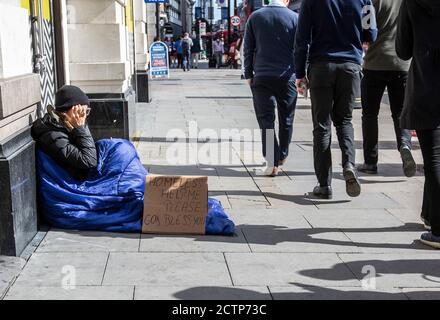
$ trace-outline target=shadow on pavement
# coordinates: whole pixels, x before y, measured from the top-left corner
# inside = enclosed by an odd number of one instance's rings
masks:
[[[332,280],[337,281],[352,280],[341,273],[336,274],[332,271],[344,266],[348,267],[358,279],[362,279],[366,276],[362,269],[366,266],[371,266],[375,268],[376,272],[376,279],[389,275],[409,274],[418,275],[422,275],[423,279],[431,283],[435,283],[436,287],[440,287],[440,276],[439,259],[409,259],[393,260],[389,261],[376,259],[378,260],[363,260],[348,262],[344,262],[335,265],[330,269],[313,269],[300,271],[299,273],[304,276],[324,280]]]
[[[242,230],[248,243],[256,245],[275,245],[287,242],[296,243],[303,243],[321,245],[343,246],[363,248],[386,249],[412,249],[429,252],[436,251],[428,246],[423,245],[420,241],[416,240],[410,244],[382,243],[370,243],[350,240],[347,236],[347,241],[319,238],[319,235],[324,235],[330,233],[340,232],[345,233],[366,233],[403,232],[422,232],[423,228],[418,224],[409,223],[398,227],[372,228],[315,228],[291,229],[282,226],[266,225],[239,225],[237,228]],[[210,241],[202,237],[195,241]],[[440,275],[440,267],[438,271]]]
[[[175,298],[183,300],[266,300],[270,299],[279,300],[408,300],[407,296],[398,290],[389,290],[395,292],[368,291],[361,288],[348,288],[344,290],[336,288],[327,288],[316,286],[304,285],[297,283],[293,283],[288,287],[284,287],[281,292],[277,292],[278,287],[275,289],[269,288],[270,292],[266,293],[247,288],[231,287],[196,287],[180,291],[174,294]],[[420,291],[411,293],[423,295],[430,294],[429,292]]]

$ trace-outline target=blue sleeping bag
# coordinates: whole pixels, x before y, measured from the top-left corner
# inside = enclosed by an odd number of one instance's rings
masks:
[[[39,182],[39,188],[40,206],[44,217],[52,225],[58,228],[80,230],[94,230],[114,232],[141,232],[144,194],[147,172],[141,162],[134,146],[128,140],[115,139],[111,140],[101,140],[96,143],[98,155],[98,167],[90,173],[86,181],[78,182],[73,178],[50,157],[40,150],[37,151],[37,171]],[[206,223],[206,234],[215,235],[231,235],[235,233],[235,225],[228,217],[219,202],[214,199],[208,199],[208,215]]]

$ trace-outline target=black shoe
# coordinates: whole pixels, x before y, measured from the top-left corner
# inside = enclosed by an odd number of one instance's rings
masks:
[[[421,242],[436,249],[440,249],[440,237],[435,236],[432,232],[428,232],[421,235]]]
[[[412,155],[410,148],[406,147],[402,147],[400,151],[401,156],[403,164],[403,170],[406,177],[414,177],[416,173],[417,167],[416,168],[416,163]]]
[[[328,200],[332,199],[333,197],[332,187],[328,186],[326,187],[316,186],[313,191],[313,195],[318,198]]]
[[[361,186],[359,181],[357,175],[355,168],[352,164],[345,166],[343,173],[344,178],[346,182],[346,190],[347,194],[351,197],[358,197],[361,193]]]
[[[368,174],[376,174],[378,173],[378,169],[377,165],[362,164],[357,167],[357,170],[360,172]]]

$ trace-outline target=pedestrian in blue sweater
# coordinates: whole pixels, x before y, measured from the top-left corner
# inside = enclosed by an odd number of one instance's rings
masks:
[[[298,15],[287,8],[291,0],[273,0],[270,5],[258,10],[252,14],[247,23],[244,44],[244,61],[245,77],[250,85],[253,93],[254,107],[259,125],[262,132],[263,154],[266,160],[267,165],[262,174],[268,176],[277,176],[280,167],[285,163],[289,153],[289,146],[292,140],[294,116],[297,99],[297,91],[295,83],[294,52],[294,43],[298,19]],[[275,133],[275,108],[278,112],[279,124],[279,141]]]
[[[304,87],[310,87],[312,106],[312,113],[314,128],[314,165],[319,184],[313,191],[314,196],[325,199],[331,199],[333,194],[331,186],[332,180],[331,131],[332,120],[335,125],[342,154],[343,173],[346,183],[347,194],[352,197],[360,196],[361,190],[355,167],[354,129],[352,123],[352,113],[355,106],[356,94],[360,85],[362,74],[361,70],[363,47],[363,43],[375,42],[377,35],[375,12],[371,0],[304,0],[301,7],[296,37],[295,54],[297,85],[301,94]]]

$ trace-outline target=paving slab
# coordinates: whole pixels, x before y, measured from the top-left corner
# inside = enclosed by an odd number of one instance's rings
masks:
[[[422,204],[423,200],[423,188],[422,188],[417,192],[418,191],[410,192],[386,192],[386,195],[401,205],[402,209],[412,209],[421,211]],[[390,209],[397,209],[395,208],[387,208]]]
[[[45,238],[38,248],[37,252],[103,252],[126,251],[136,252],[139,250],[140,234],[109,233],[105,232],[81,231],[52,230],[47,233]]]
[[[0,256],[0,300],[5,295],[7,290],[12,284],[21,271],[24,266],[26,262],[23,258],[14,257]]]
[[[306,220],[303,215],[306,213],[312,213],[318,210],[314,207],[309,208],[302,208],[301,210],[288,208],[272,208],[268,207],[263,209],[259,208],[254,208],[232,209],[228,210],[229,215],[238,227],[257,227],[264,226],[295,229],[302,229],[311,228],[310,224]]]
[[[350,198],[344,193],[340,193],[340,190],[334,190],[333,200],[329,201],[325,201],[315,200],[313,201],[316,206],[321,209],[367,209],[371,210],[376,209],[395,209],[402,208],[402,204],[399,202],[394,200],[385,194],[383,193],[362,193],[359,197],[355,198]]]
[[[421,208],[419,209],[387,209],[388,212],[397,218],[401,221],[405,223],[409,223],[416,224],[420,225],[420,227],[424,227],[423,226],[421,218]]]
[[[328,287],[304,286],[296,285],[298,286],[282,287],[271,286],[269,289],[275,301],[276,300],[408,300],[408,298],[401,290],[392,288],[384,290],[367,290],[357,287]]]
[[[402,290],[405,295],[411,300],[440,300],[440,289],[432,288],[403,288]]]
[[[236,192],[226,192],[232,209],[251,208],[256,208],[263,209],[270,205],[270,204],[265,197],[261,194],[262,195],[254,194],[246,195],[242,194],[238,195],[237,194]]]
[[[180,287],[165,287],[143,286],[136,286],[135,293],[135,300],[209,300],[213,301],[232,300],[271,300],[272,298],[267,287],[263,286],[257,287],[212,286],[197,286],[195,283],[194,286]]]
[[[101,252],[61,253],[56,252],[52,253],[35,253],[30,259],[15,283],[17,285],[35,286],[56,287],[62,287],[63,283],[74,283],[79,286],[89,285],[94,286],[101,285],[108,257],[108,253]]]
[[[360,282],[346,266],[342,262],[336,254],[332,253],[257,253],[247,254],[225,253],[226,257],[234,285],[243,286],[259,286],[263,285],[272,286],[287,286],[293,283],[301,283],[306,285],[329,286],[351,286],[356,287],[360,286]],[[317,269],[317,272],[303,273],[311,269]]]
[[[143,234],[141,239],[140,250],[142,252],[223,252],[250,252],[249,247],[240,229],[237,231],[236,235],[232,236],[183,236],[151,235]]]
[[[401,230],[405,230],[405,224],[385,210],[360,209],[356,209],[342,209],[338,210],[334,209],[323,209],[310,213],[305,211],[304,216],[311,225],[315,228],[329,228],[333,229],[335,228],[340,229],[345,232],[361,232],[363,231],[368,232],[372,229],[379,230],[394,227],[401,227]]]
[[[105,275],[103,285],[145,285],[168,286],[189,286],[195,283],[202,285],[215,286],[232,285],[225,259],[223,253],[111,253]]]
[[[410,253],[431,252],[436,251],[430,247],[423,244],[419,240],[423,230],[417,231],[403,231],[394,228],[390,228],[391,231],[380,231],[376,232],[372,229],[371,232],[345,232],[345,235],[349,238],[365,253],[395,253],[406,252]]]
[[[287,252],[306,253],[310,252],[314,253],[331,252],[362,252],[344,233],[337,230],[333,230],[327,229],[323,230],[317,229],[291,229],[266,226],[268,227],[252,227],[254,228],[245,227],[242,229],[253,252]]]
[[[339,256],[348,268],[360,279],[365,278],[365,273],[362,273],[364,267],[369,266],[374,267],[376,271],[376,282],[377,288],[394,288],[398,287],[415,288],[440,288],[440,270],[438,267],[440,264],[440,255],[436,252],[431,253],[405,253],[365,254],[340,254]],[[316,272],[323,272],[323,269],[308,270],[308,274],[316,274]],[[338,268],[337,264],[334,268]]]
[[[5,300],[132,300],[134,295],[134,286],[79,286],[66,288],[66,289],[58,287],[31,287],[24,285],[15,285],[8,293],[5,298]]]

